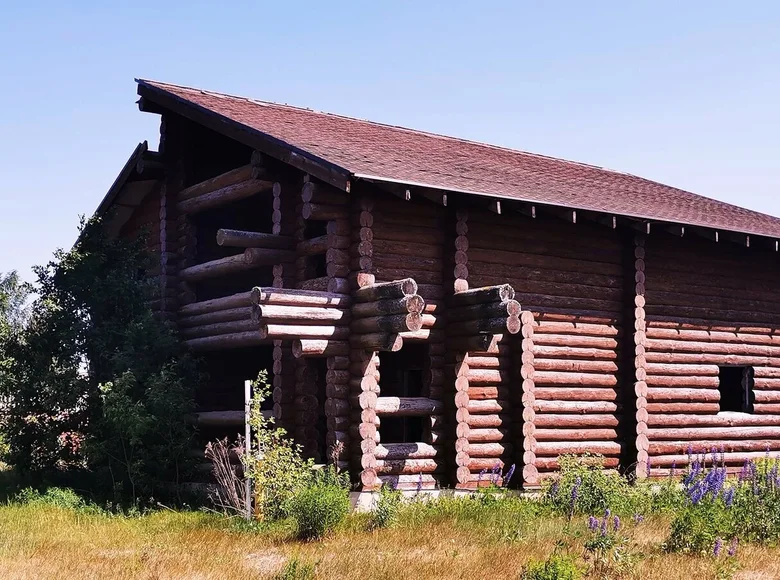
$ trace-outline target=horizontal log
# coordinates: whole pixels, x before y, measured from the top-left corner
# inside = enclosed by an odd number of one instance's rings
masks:
[[[261,334],[260,339],[265,338],[260,331],[260,327],[258,323],[250,319],[236,320],[210,324],[181,328],[179,334],[184,338],[194,338],[238,333],[251,332],[253,331]]]
[[[194,351],[200,352],[238,348],[261,345],[266,344],[270,345],[273,341],[266,339],[262,339],[258,331],[225,334],[185,340],[184,344]]]
[[[430,474],[415,474],[411,475],[381,475],[378,478],[381,483],[391,488],[403,491],[410,490],[416,490],[419,484],[423,485],[421,489],[431,489],[437,486],[438,482],[435,476]]]
[[[222,246],[229,247],[279,249],[288,250],[292,249],[294,244],[293,239],[289,236],[284,236],[266,233],[229,229],[218,229],[216,236],[217,245]]]
[[[645,408],[649,414],[660,413],[693,413],[708,414],[717,413],[720,409],[719,403],[693,402],[678,402],[674,403],[660,402],[648,402]]]
[[[176,205],[176,210],[181,213],[186,214],[192,214],[250,197],[265,191],[271,191],[274,185],[273,182],[255,179],[250,178],[246,180],[235,183],[179,201]]]
[[[700,342],[709,342],[737,344],[780,345],[780,335],[764,334],[757,334],[734,332],[724,332],[720,331],[679,329],[657,328],[650,326],[646,331],[648,338],[666,340]]]
[[[613,349],[591,348],[586,348],[563,346],[547,346],[535,344],[533,351],[535,358],[544,359],[572,359],[595,360],[617,360],[617,352]]]
[[[329,248],[328,241],[328,234],[298,242],[295,249],[298,255],[310,256],[320,254],[325,254]]]
[[[475,415],[468,415],[466,422],[471,429],[476,429],[498,427],[506,426],[512,423],[511,415],[505,414],[479,414]]]
[[[418,443],[388,443],[377,445],[374,454],[377,459],[397,460],[410,459],[432,459],[442,455],[442,447],[420,442]]]
[[[410,313],[419,313],[423,312],[425,305],[425,301],[417,293],[400,298],[372,301],[353,305],[352,310],[353,316],[362,318],[395,314]]]
[[[521,325],[519,320],[515,315],[502,318],[491,318],[463,321],[451,323],[447,325],[447,332],[451,335],[468,335],[482,332],[493,333],[502,333],[517,334],[520,330]]]
[[[610,337],[596,336],[572,335],[538,334],[534,333],[534,344],[540,346],[559,346],[606,349],[615,349],[619,346],[616,339]]]
[[[245,421],[245,410],[228,411],[204,411],[196,413],[196,424],[201,427],[214,426],[231,426],[244,425]],[[269,411],[264,411],[266,418],[272,413]]]
[[[300,340],[294,340],[292,344],[292,351],[295,358],[310,357],[348,356],[351,350],[349,343],[345,341],[308,339],[302,339]]]
[[[264,322],[285,323],[330,323],[335,325],[348,323],[350,318],[349,311],[345,309],[328,307],[296,306],[277,305],[267,304],[261,304],[257,306],[256,314],[258,319]]]
[[[573,272],[618,276],[622,275],[622,265],[618,263],[595,262],[569,258],[563,258],[545,255],[538,255],[516,251],[488,250],[473,247],[474,240],[469,251],[469,261],[490,264],[513,266],[521,266],[533,268],[546,268],[558,270],[567,270]]]
[[[496,414],[510,410],[512,407],[511,403],[505,400],[469,400],[467,408],[469,414]]]
[[[244,252],[244,259],[247,263],[255,266],[272,265],[281,263],[294,261],[295,257],[295,253],[291,251],[285,250],[261,248],[247,248]]]
[[[470,458],[500,458],[506,454],[511,453],[513,448],[512,444],[508,442],[500,443],[496,442],[488,443],[471,443],[471,440],[466,450]]]
[[[534,380],[537,385],[559,385],[564,386],[573,385],[604,387],[608,387],[617,385],[617,379],[614,375],[606,374],[596,374],[572,372],[562,372],[535,370],[534,375]],[[536,362],[534,359],[534,364],[536,367]]]
[[[705,427],[653,428],[649,429],[647,435],[650,440],[683,440],[700,441],[705,440],[712,441],[742,439],[778,439],[780,435],[780,423],[772,426],[740,426],[718,427]]]
[[[537,458],[540,457],[558,456],[568,454],[574,454],[578,455],[588,453],[597,453],[609,457],[619,456],[622,451],[622,446],[619,442],[597,441],[586,441],[570,442],[537,442],[535,450]]]
[[[253,263],[245,261],[244,254],[239,254],[210,261],[185,268],[179,271],[179,275],[180,279],[191,282],[228,275],[235,273],[243,272],[258,266]]]
[[[780,426],[780,415],[757,415],[735,412],[722,412],[712,416],[677,414],[651,414],[646,422],[649,427],[695,427],[758,426]]]
[[[687,465],[688,461],[688,454],[682,454],[664,455],[655,455],[651,457],[652,465],[656,467],[670,467],[674,465],[679,467]],[[742,466],[745,461],[753,461],[763,459],[766,455],[766,451],[759,452],[726,453],[724,459],[727,466]]]
[[[534,357],[533,365],[535,370],[534,375],[538,371],[553,371],[571,373],[614,373],[618,371],[618,367],[617,363],[611,360],[606,361],[596,360],[576,360],[554,359],[546,359]]]
[[[311,325],[305,325],[305,323],[300,325],[290,324],[264,324],[260,326],[260,333],[262,337],[267,337],[276,340],[317,339],[340,340],[346,340],[350,335],[349,328],[345,326]]]
[[[424,328],[416,331],[404,331],[399,333],[399,336],[406,342],[418,342],[441,343],[443,344],[447,336],[443,330],[437,330]]]
[[[715,452],[716,447],[718,452],[731,453],[758,451],[766,451],[768,446],[776,446],[775,442],[778,439],[779,428],[771,438],[759,440],[730,440],[726,439],[714,441],[701,441],[695,440],[691,444],[687,441],[678,441],[650,442],[648,448],[649,455],[679,454],[687,454],[688,448],[695,454]]]
[[[620,328],[614,325],[608,324],[597,324],[574,321],[570,322],[557,321],[537,320],[534,325],[534,330],[535,334],[574,335],[601,337],[619,337],[622,333]]]
[[[646,398],[648,402],[712,402],[716,403],[720,401],[720,394],[717,389],[696,388],[692,389],[678,388],[648,388]]]
[[[648,350],[645,356],[647,363],[695,364],[704,365],[708,364],[723,365],[752,366],[762,366],[771,365],[778,359],[773,356],[759,356],[731,354],[664,352],[652,351]]]
[[[422,327],[422,316],[418,313],[387,315],[355,319],[352,323],[350,328],[354,333],[365,334],[378,332],[385,333],[394,333],[420,330]]]
[[[307,202],[303,204],[301,211],[301,215],[305,220],[325,221],[329,220],[346,219],[348,216],[348,208],[344,205],[339,205],[319,204]]]
[[[229,296],[188,304],[179,308],[179,313],[180,317],[194,316],[229,309],[245,307],[250,307],[252,304],[250,292],[244,292]]]
[[[592,413],[596,414],[613,413],[619,409],[616,403],[604,401],[592,402],[555,401],[537,400],[532,406],[535,411],[541,413],[561,414],[570,413],[585,414]]]
[[[514,299],[514,290],[508,283],[499,285],[470,289],[466,291],[457,293],[450,297],[450,304],[452,308],[477,304],[490,303],[500,303],[507,302]]]
[[[667,387],[684,388],[688,387],[699,388],[712,388],[717,389],[719,384],[719,380],[718,376],[690,376],[670,375],[664,376],[652,375],[648,375],[646,379],[647,386],[656,387]]]
[[[382,475],[390,474],[399,475],[407,475],[423,473],[434,473],[439,471],[444,468],[444,462],[434,459],[405,459],[393,460],[377,459],[376,464],[376,473]]]
[[[590,414],[580,415],[558,414],[544,414],[540,413],[535,416],[534,423],[538,430],[543,427],[560,428],[584,429],[594,427],[617,427],[619,423],[618,418],[613,414]]]
[[[719,373],[719,367],[715,365],[680,364],[648,363],[644,366],[648,376],[708,376],[717,377]]]
[[[469,429],[467,436],[469,443],[480,443],[499,442],[509,438],[511,433],[508,429],[494,428],[481,428],[479,429]]]
[[[381,396],[377,398],[376,409],[377,416],[396,416],[400,417],[413,416],[422,416],[436,414],[443,412],[443,403],[437,400],[418,397],[389,397]]]
[[[447,314],[448,320],[452,322],[507,317],[511,316],[515,317],[519,317],[521,310],[520,304],[514,300],[509,300],[504,302],[481,303],[467,306],[455,307],[448,309]]]
[[[245,306],[244,307],[224,309],[191,316],[181,316],[177,322],[180,327],[185,327],[201,326],[214,323],[244,320],[250,320],[252,317],[252,311],[251,307]]]
[[[180,190],[177,195],[177,200],[181,201],[197,197],[225,187],[246,181],[253,177],[253,166],[249,164],[234,169]]]
[[[354,298],[356,302],[372,302],[382,300],[403,298],[417,293],[417,283],[411,278],[404,279],[374,284],[360,288],[354,292]]]
[[[617,440],[618,436],[617,430],[613,428],[600,429],[586,428],[583,425],[581,428],[559,429],[544,429],[538,428],[534,430],[534,438],[538,441],[613,441]]]
[[[349,338],[349,343],[352,348],[373,351],[380,351],[397,352],[403,347],[403,339],[397,334],[375,333],[370,334],[351,334]]]
[[[618,391],[613,388],[577,388],[569,387],[541,388],[537,385],[534,390],[534,395],[536,400],[561,401],[617,401],[620,397]]]
[[[351,302],[350,296],[346,294],[283,288],[261,287],[254,287],[250,294],[251,303],[258,305],[280,305],[318,307],[344,308],[349,306]]]

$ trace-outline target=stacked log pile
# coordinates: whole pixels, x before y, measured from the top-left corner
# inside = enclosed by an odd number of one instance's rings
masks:
[[[773,265],[775,257],[758,249],[721,244],[713,250],[713,243],[685,238],[672,240],[660,236],[647,238],[646,338],[646,402],[648,453],[651,476],[664,476],[673,465],[684,466],[688,461],[688,447],[697,455],[712,449],[725,451],[725,463],[731,471],[739,470],[746,459],[763,457],[768,450],[773,454],[780,450],[780,303],[775,294],[779,277]],[[738,366],[743,368],[743,389],[752,390],[754,400],[752,413],[722,413],[719,387],[720,367]],[[707,276],[708,284],[703,284],[701,276]]]
[[[187,304],[180,308],[178,323],[181,335],[185,340],[185,344],[195,351],[204,351],[243,347],[271,343],[261,337],[257,322],[252,319],[252,292],[245,292],[225,297]]]

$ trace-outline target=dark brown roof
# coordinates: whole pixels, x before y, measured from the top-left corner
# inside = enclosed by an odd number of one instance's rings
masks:
[[[151,81],[141,81],[139,91],[143,95],[173,97],[180,106],[190,107],[216,115],[222,122],[229,121],[272,138],[274,143],[356,178],[365,178],[558,206],[772,237],[780,237],[780,219],[628,174],[590,165],[439,135],[300,108]]]

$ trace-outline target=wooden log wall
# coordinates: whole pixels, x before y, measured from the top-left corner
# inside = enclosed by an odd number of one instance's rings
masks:
[[[620,338],[623,334],[624,290],[624,260],[622,239],[616,232],[600,226],[567,223],[562,219],[491,213],[471,210],[468,223],[468,254],[469,286],[509,283],[514,289],[516,299],[527,314],[522,329],[521,348],[513,354],[520,364],[521,398],[512,413],[533,424],[513,431],[514,444],[524,447],[521,457],[527,461],[523,466],[524,484],[530,487],[558,468],[560,454],[594,452],[604,454],[606,467],[617,467],[624,450],[622,436],[624,394],[618,384]]]
[[[352,377],[353,433],[361,443],[361,449],[353,449],[353,465],[359,470],[361,483],[368,490],[386,482],[401,489],[432,488],[446,481],[444,450],[446,429],[444,408],[445,356],[443,306],[445,274],[443,270],[445,237],[444,228],[448,214],[444,208],[419,200],[408,202],[378,190],[359,196],[354,205],[352,214],[353,238],[350,250],[351,279],[355,301],[352,308],[351,365]],[[423,372],[423,387],[419,397],[402,398],[382,396],[378,351],[398,351],[406,344],[424,343],[427,350]],[[383,417],[423,417],[422,441],[381,443],[381,421]]]
[[[348,279],[350,268],[349,249],[352,243],[350,235],[350,200],[348,194],[304,176],[299,202],[297,206],[297,226],[295,231],[297,288],[323,292],[338,296],[334,301],[348,307],[350,285]],[[311,438],[315,437],[324,456],[338,441],[343,447],[342,458],[348,457],[352,450],[349,433],[349,346],[348,342],[350,315],[346,308],[339,308],[337,320],[318,314],[305,319],[306,327],[300,325],[294,329],[298,338],[293,345],[293,351],[298,360],[299,369],[307,369],[306,374],[317,374],[317,379],[323,387],[316,393],[320,416],[317,421],[319,431],[296,432],[296,438],[305,448],[313,446]],[[300,385],[300,379],[296,379],[296,386]]]
[[[664,235],[648,236],[646,245],[645,348],[647,451],[650,476],[663,476],[674,464],[682,468],[688,461],[688,447],[696,454],[724,449],[726,466],[736,471],[746,459],[761,457],[769,450],[773,455],[780,449],[780,301],[776,292],[780,278],[776,266],[776,254],[756,248],[740,247],[736,244],[688,238],[687,234],[682,239]],[[720,379],[721,367],[741,366],[748,371],[742,376],[754,398],[752,412],[721,412]]]

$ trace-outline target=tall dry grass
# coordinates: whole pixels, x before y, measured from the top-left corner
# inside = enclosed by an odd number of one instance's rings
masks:
[[[0,507],[0,578],[218,578],[223,579],[272,578],[291,557],[317,563],[316,577],[352,580],[461,578],[470,580],[518,578],[521,568],[530,558],[545,559],[561,540],[572,551],[582,550],[582,540],[586,534],[584,523],[575,519],[563,534],[566,519],[556,517],[534,518],[512,529],[511,521],[502,521],[500,515],[479,522],[449,514],[425,518],[403,518],[395,527],[367,532],[365,515],[352,515],[337,533],[320,542],[302,543],[291,540],[291,531],[282,525],[262,532],[242,530],[221,517],[204,513],[163,511],[136,517],[124,517],[37,505],[10,505]],[[683,580],[716,578],[717,568],[713,558],[665,554],[659,547],[668,532],[668,520],[655,517],[627,531],[642,557],[626,577],[659,580]],[[735,578],[780,578],[780,549],[742,547],[738,556],[740,569]]]

